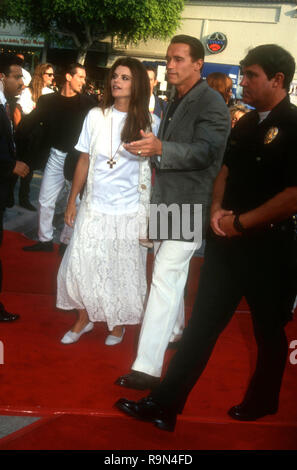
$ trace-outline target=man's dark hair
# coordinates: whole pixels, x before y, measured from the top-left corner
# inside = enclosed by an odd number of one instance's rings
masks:
[[[0,54],[0,73],[5,73],[3,74],[8,75],[10,72],[10,67],[13,66],[21,66],[23,62],[20,58],[13,54],[3,53],[5,54]]]
[[[241,68],[253,65],[259,65],[263,69],[269,80],[271,80],[278,72],[282,72],[284,75],[284,88],[288,91],[295,72],[295,60],[291,54],[280,46],[272,44],[258,46],[250,50],[247,55],[240,63]]]
[[[79,63],[71,63],[73,64],[68,65],[65,70],[65,76],[68,73],[72,75],[72,76],[76,74],[77,73],[77,69],[81,69],[86,70],[84,65],[83,65]]]
[[[170,44],[174,44],[178,43],[185,44],[189,45],[190,49],[190,55],[193,61],[197,61],[198,59],[202,59],[204,60],[205,55],[205,51],[203,45],[200,40],[194,37],[186,35],[177,35],[172,38]]]
[[[146,70],[149,71],[153,71],[154,73],[155,79],[156,81],[157,75],[157,71],[156,67],[149,65],[147,67],[146,65]]]

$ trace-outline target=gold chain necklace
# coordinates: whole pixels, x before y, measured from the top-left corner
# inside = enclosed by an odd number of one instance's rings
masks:
[[[112,128],[113,124],[112,115],[111,113],[111,130],[110,134],[111,138],[110,141],[110,157],[108,161],[107,160],[107,164],[109,164],[110,169],[113,169],[113,167],[119,159],[120,157],[120,153],[117,159],[115,159],[115,157],[117,154],[122,144],[122,142],[119,144],[113,156],[112,153]],[[113,114],[113,109],[112,112]]]

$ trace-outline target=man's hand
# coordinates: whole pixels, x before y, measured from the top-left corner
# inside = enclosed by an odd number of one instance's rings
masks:
[[[146,157],[151,157],[157,155],[162,155],[162,143],[152,132],[146,133],[142,130],[140,132],[142,139],[126,144],[124,144],[124,148],[129,152],[135,155]]]
[[[234,227],[234,220],[235,216],[233,215],[226,215],[220,219],[219,224],[220,229],[225,235],[225,236],[229,238],[237,236],[242,236],[242,233],[237,231]]]
[[[13,174],[15,174],[23,178],[28,174],[30,170],[29,166],[25,163],[21,161],[16,161],[16,162],[15,166],[13,170]]]
[[[215,234],[219,236],[227,236],[227,235],[223,229],[221,223],[222,219],[228,216],[232,216],[233,212],[234,211],[228,211],[220,208],[212,212],[211,217],[211,227]]]
[[[69,201],[64,215],[64,220],[67,225],[73,228],[74,223],[76,215],[76,204],[74,203],[69,203]]]

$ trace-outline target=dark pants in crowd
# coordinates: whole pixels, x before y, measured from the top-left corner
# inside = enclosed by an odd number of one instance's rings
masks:
[[[33,171],[30,171],[26,177],[22,178],[20,178],[19,195],[19,201],[20,205],[25,204],[30,201],[30,186],[33,176]]]

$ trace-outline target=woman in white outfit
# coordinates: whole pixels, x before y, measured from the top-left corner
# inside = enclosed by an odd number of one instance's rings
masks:
[[[17,102],[20,106],[23,113],[28,114],[35,108],[38,100],[41,95],[52,93],[55,92],[49,87],[52,85],[54,78],[54,73],[53,66],[49,63],[43,63],[45,64],[40,64],[35,68],[31,83],[22,90],[20,97]]]
[[[140,138],[140,130],[151,130],[157,134],[159,119],[155,116],[151,116],[148,106],[150,94],[149,82],[145,67],[136,59],[125,57],[117,60],[110,71],[104,93],[102,107],[93,108],[86,117],[76,149],[81,153],[76,169],[65,215],[65,222],[72,227],[75,219],[74,232],[61,264],[58,275],[57,307],[68,310],[74,309],[78,310],[78,318],[72,329],[65,334],[61,341],[65,344],[73,343],[79,339],[82,334],[92,330],[94,322],[106,322],[110,333],[106,339],[105,344],[110,345],[118,344],[122,340],[125,330],[124,325],[141,323],[147,289],[146,276],[146,244],[151,175],[149,161],[140,155],[136,157],[124,149],[123,144]],[[81,203],[76,217],[75,199],[85,186]]]

